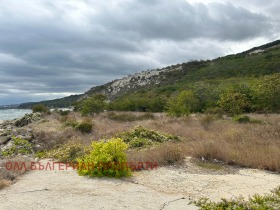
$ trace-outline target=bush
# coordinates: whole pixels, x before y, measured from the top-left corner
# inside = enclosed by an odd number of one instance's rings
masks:
[[[280,187],[279,187],[275,189],[269,194],[267,194],[263,196],[257,195],[255,195],[247,200],[246,201],[244,197],[236,198],[231,200],[223,199],[219,202],[213,202],[206,198],[203,198],[197,201],[193,202],[195,204],[202,210],[218,210],[225,209],[232,210],[230,209],[245,210],[275,210],[280,209]]]
[[[49,151],[44,154],[43,157],[45,157],[52,158],[61,162],[74,162],[79,158],[83,157],[86,153],[87,151],[81,144],[75,143],[69,143],[62,145],[55,149]]]
[[[127,143],[124,143],[122,139],[118,138],[113,138],[107,141],[93,142],[92,145],[92,150],[89,155],[86,155],[85,157],[78,159],[79,166],[77,171],[79,175],[86,176],[97,177],[101,177],[105,176],[110,177],[117,177],[117,178],[121,177],[130,176],[131,172],[130,168],[126,165],[127,161],[127,157],[125,152],[128,147]]]
[[[50,111],[48,107],[43,104],[37,104],[33,106],[32,109],[33,113],[39,112],[40,113],[49,113]]]
[[[77,125],[76,125],[75,129],[78,130],[84,134],[86,133],[90,133],[92,132],[92,128],[93,126],[92,122],[88,121],[84,121],[82,122]]]
[[[218,102],[218,104],[223,110],[231,115],[236,115],[244,113],[245,111],[249,111],[251,108],[251,103],[247,95],[239,92],[236,92],[232,90],[229,90],[220,95],[220,99]]]
[[[240,123],[249,123],[250,122],[250,118],[247,116],[235,116],[234,115],[233,120]]]
[[[136,148],[143,148],[148,146],[157,144],[169,141],[177,141],[181,139],[177,136],[174,136],[157,132],[156,131],[147,129],[141,126],[138,126],[129,132],[124,132],[117,134],[117,137],[123,138],[124,142],[128,143],[129,147]]]

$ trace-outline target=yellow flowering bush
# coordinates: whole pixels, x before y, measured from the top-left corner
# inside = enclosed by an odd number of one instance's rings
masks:
[[[131,175],[131,171],[127,163],[127,157],[125,151],[129,146],[120,138],[113,138],[106,141],[102,140],[102,141],[92,143],[92,149],[89,155],[87,155],[82,158],[78,159],[78,166],[77,170],[78,174],[83,176],[100,177],[106,176],[109,177],[118,177],[116,178],[123,177]]]

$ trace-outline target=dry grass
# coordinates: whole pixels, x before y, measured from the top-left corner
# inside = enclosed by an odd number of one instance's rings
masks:
[[[185,155],[188,149],[185,144],[179,143],[164,143],[157,147],[151,148],[152,149],[138,150],[140,151],[130,150],[128,153],[128,162],[138,163],[139,162],[144,162],[142,163],[149,162],[156,163],[160,166],[168,165],[178,163],[182,163],[185,157]]]
[[[50,148],[57,144],[63,143],[70,140],[74,140],[87,145],[94,140],[110,138],[119,132],[127,131],[138,125],[161,132],[181,136],[183,141],[179,144],[164,144],[158,147],[142,151],[130,151],[129,156],[130,160],[140,161],[144,160],[151,161],[156,161],[162,165],[173,162],[167,159],[177,159],[173,157],[169,158],[169,156],[176,156],[179,161],[186,156],[193,156],[199,158],[203,157],[208,160],[217,159],[225,162],[228,164],[234,164],[243,166],[270,170],[280,172],[280,115],[275,114],[265,115],[249,115],[253,118],[267,123],[259,124],[252,123],[242,124],[228,120],[221,120],[209,115],[196,115],[186,118],[171,118],[161,113],[153,113],[154,119],[147,119],[139,121],[133,121],[129,122],[112,120],[107,118],[107,113],[103,113],[98,116],[93,117],[94,129],[92,133],[87,135],[83,135],[70,127],[65,127],[59,116],[47,116],[49,121],[41,124],[35,125],[34,129],[36,138],[45,144],[46,148]],[[74,118],[79,122],[84,120],[78,113],[70,113],[69,119]],[[138,116],[142,113],[128,113],[129,115],[133,114]],[[177,148],[181,148],[179,152],[174,152]]]
[[[10,185],[16,181],[17,179],[28,171],[30,170],[32,160],[31,159],[26,157],[16,157],[14,158],[3,160],[0,161],[0,189],[1,189]],[[11,171],[9,168],[8,169],[6,168],[11,166],[6,166],[6,163],[11,163],[12,166]],[[17,167],[18,166],[20,167],[24,165],[21,164],[23,164],[27,167],[22,167],[21,169]],[[16,165],[16,164],[19,164],[17,166]]]

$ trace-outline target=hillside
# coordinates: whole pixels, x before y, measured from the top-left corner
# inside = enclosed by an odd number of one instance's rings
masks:
[[[49,107],[56,108],[61,108],[73,106],[71,105],[78,100],[82,95],[72,95],[70,96],[58,99],[51,100],[38,102],[32,102],[24,103],[19,105],[18,108],[27,109],[25,108],[30,108],[34,105],[40,103],[44,104]]]
[[[145,71],[116,80],[103,85],[94,87],[82,95],[76,95],[54,100],[39,102],[52,107],[64,107],[72,105],[76,101],[98,93],[105,94],[110,101],[123,100],[126,98],[145,97],[156,97],[167,98],[175,92],[187,88],[194,85],[198,82],[206,82],[210,84],[218,86],[221,84],[225,85],[232,84],[248,83],[262,76],[280,72],[280,40],[278,40],[273,42],[260,46],[238,54],[221,57],[212,60],[200,61],[192,61],[185,63],[174,65],[160,69]],[[28,108],[36,103],[26,103],[19,106],[21,108]]]

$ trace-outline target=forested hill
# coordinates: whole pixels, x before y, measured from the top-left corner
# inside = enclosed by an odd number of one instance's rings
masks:
[[[188,89],[197,92],[199,88],[204,88],[216,91],[221,90],[227,87],[241,84],[250,85],[259,78],[266,75],[271,75],[280,72],[280,40],[272,42],[238,54],[221,57],[211,60],[192,61],[185,63],[170,66],[165,68],[146,71],[128,76],[122,79],[116,80],[106,84],[92,88],[84,94],[48,101],[39,102],[52,107],[63,107],[71,105],[75,101],[83,99],[95,94],[100,93],[105,95],[112,101],[114,101],[117,109],[126,104],[119,103],[122,101],[130,101],[130,110],[139,109],[139,105],[134,104],[144,100],[143,104],[152,103],[159,103],[164,105],[168,99],[183,90]],[[35,103],[20,104],[21,108],[29,107]],[[159,107],[154,110],[159,110],[164,109]]]

